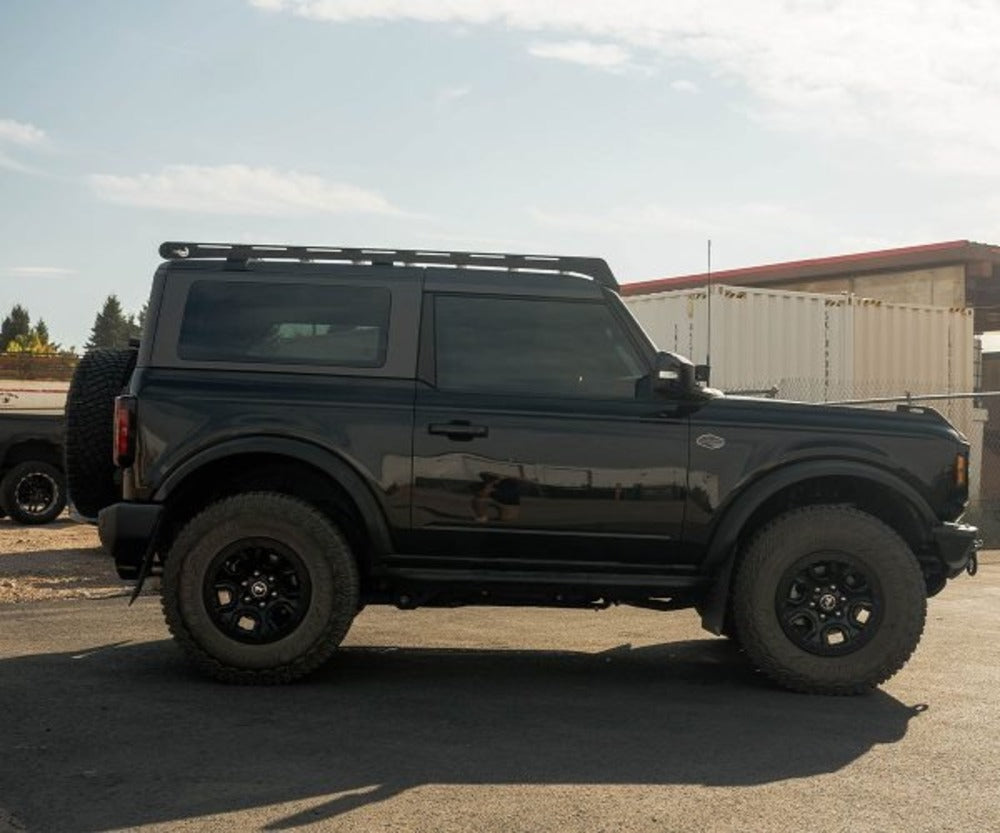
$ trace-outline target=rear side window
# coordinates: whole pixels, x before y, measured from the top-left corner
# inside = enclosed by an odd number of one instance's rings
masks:
[[[177,354],[185,360],[378,367],[385,363],[391,293],[386,288],[330,285],[213,281],[196,281],[191,285],[184,310]]]

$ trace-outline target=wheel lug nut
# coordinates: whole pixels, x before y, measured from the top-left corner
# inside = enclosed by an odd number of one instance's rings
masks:
[[[816,607],[816,603],[814,602],[810,602],[810,608],[814,608]]]
[[[825,620],[827,618],[825,614],[821,614],[820,616],[821,620]]]
[[[264,608],[266,604],[266,603],[262,601],[258,603],[260,608]]]
[[[830,590],[836,590],[836,585],[832,584],[829,587]]]

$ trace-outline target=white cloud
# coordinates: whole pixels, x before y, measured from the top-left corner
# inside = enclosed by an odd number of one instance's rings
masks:
[[[164,167],[160,172],[126,176],[103,174],[90,175],[89,181],[98,196],[108,201],[121,204],[186,212],[262,216],[298,216],[314,214],[365,214],[398,215],[404,214],[378,193],[349,184],[330,181],[318,176],[294,172],[232,164],[219,166],[173,165]]]
[[[43,144],[46,140],[46,135],[43,130],[31,124],[20,122],[10,119],[0,119],[0,143],[14,144],[22,146],[37,146]]]
[[[640,61],[693,62],[721,81],[738,84],[750,94],[750,115],[777,129],[814,132],[832,138],[855,138],[882,143],[896,159],[913,166],[935,166],[944,171],[1000,176],[1000,55],[994,34],[1000,30],[1000,4],[983,0],[830,0],[818,4],[796,0],[760,0],[747,4],[707,3],[702,0],[618,0],[614,4],[603,0],[407,0],[249,0],[259,8],[337,24],[356,20],[437,22],[455,25],[494,25],[527,32],[592,39],[639,57]]]
[[[535,43],[529,48],[529,52],[536,57],[555,59],[602,69],[621,69],[629,63],[630,53],[617,44],[599,43],[583,40],[576,41]]]
[[[0,151],[0,169],[4,169],[27,174],[34,174],[39,172],[33,168],[23,164],[6,154]]]
[[[41,278],[54,277],[63,277],[76,274],[76,270],[70,268],[51,266],[17,266],[15,267],[10,267],[5,270],[10,276],[28,278],[37,277]]]
[[[709,228],[704,222],[693,218],[691,214],[679,212],[658,204],[648,204],[637,206],[616,206],[604,212],[594,213],[548,211],[534,207],[528,208],[528,215],[535,222],[544,227],[587,234],[601,234],[619,236],[652,231],[667,233],[706,234]]]
[[[465,85],[445,88],[439,91],[435,97],[435,105],[439,108],[443,108],[453,103],[469,96],[472,90],[471,86]]]
[[[694,94],[700,92],[699,86],[695,83],[689,80],[683,79],[679,79],[670,83],[670,86],[674,91],[687,94]]]
[[[19,122],[12,119],[0,119],[0,168],[26,174],[40,174],[38,170],[21,162],[9,154],[4,148],[14,147],[35,149],[47,145],[47,136],[43,130],[29,123]]]

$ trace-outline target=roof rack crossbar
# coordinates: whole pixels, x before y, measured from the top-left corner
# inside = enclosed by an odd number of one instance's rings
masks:
[[[585,276],[614,291],[619,292],[619,285],[606,261],[600,258],[481,252],[313,246],[298,246],[180,242],[164,242],[159,248],[159,255],[167,260],[201,260],[222,259],[230,261],[265,260],[293,260],[307,262],[377,263],[424,266],[441,265],[455,267],[467,266],[523,272],[561,273]]]

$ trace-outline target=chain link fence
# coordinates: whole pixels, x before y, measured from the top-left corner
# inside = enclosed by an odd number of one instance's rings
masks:
[[[901,404],[929,407],[938,411],[966,436],[971,445],[970,474],[970,503],[963,519],[980,527],[985,547],[1000,548],[1000,392],[956,392],[929,389],[926,383],[908,381],[867,380],[849,383],[812,379],[782,379],[758,384],[743,385],[726,393],[816,403],[844,404],[859,407],[893,410]]]

